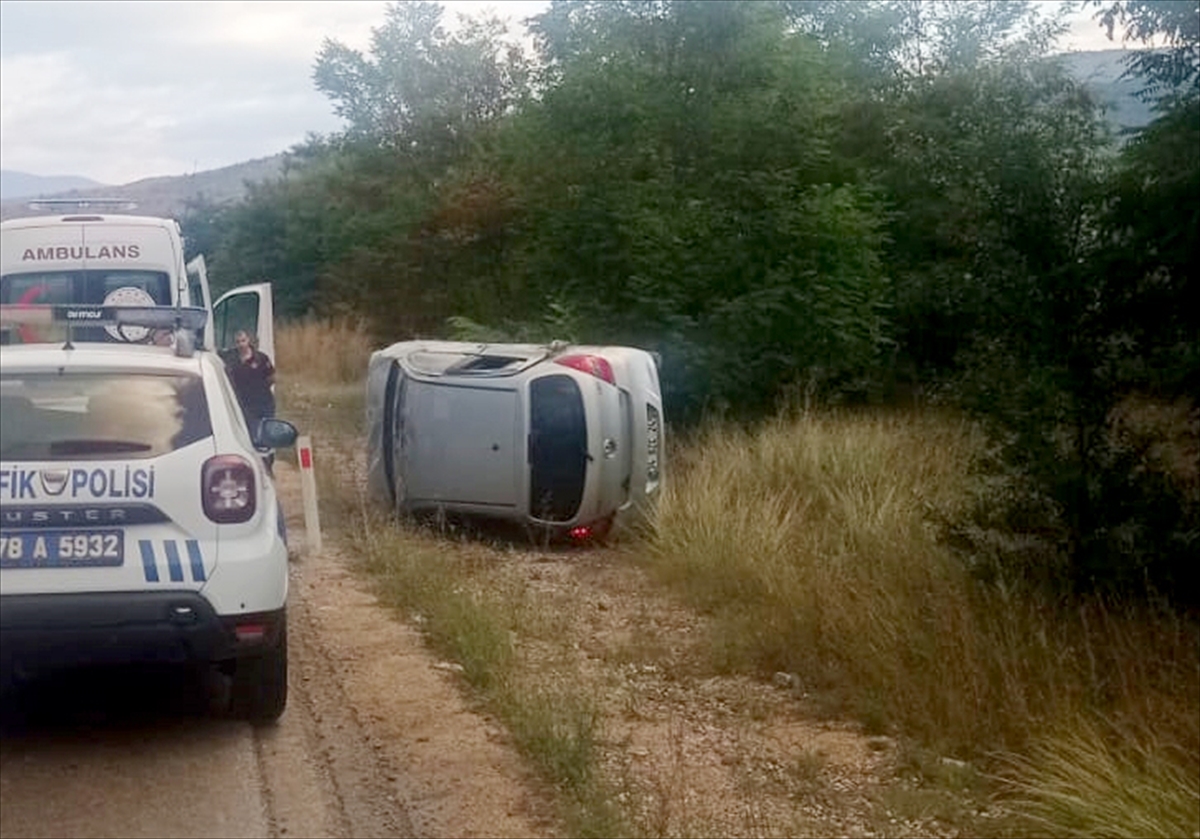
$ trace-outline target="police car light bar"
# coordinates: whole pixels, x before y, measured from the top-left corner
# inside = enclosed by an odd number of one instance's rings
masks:
[[[122,198],[59,198],[55,199],[36,199],[28,202],[28,207],[33,210],[56,211],[97,209],[120,210],[131,210],[137,207],[136,202]]]
[[[75,326],[135,326],[153,329],[174,329],[178,328],[196,330],[204,327],[207,320],[207,310],[197,307],[75,305],[33,304],[29,305],[0,305],[0,326],[7,327],[24,325],[67,324]]]

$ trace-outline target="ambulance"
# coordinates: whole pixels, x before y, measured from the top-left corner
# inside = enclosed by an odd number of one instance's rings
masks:
[[[198,348],[225,351],[233,347],[236,332],[243,329],[258,338],[258,348],[274,360],[272,295],[269,282],[234,288],[212,303],[203,255],[185,263],[183,235],[174,219],[124,214],[135,206],[124,199],[49,199],[31,202],[31,208],[49,214],[0,222],[0,306],[54,305],[195,307],[204,309],[208,316],[200,335]],[[76,342],[152,343],[155,331],[141,325],[72,326],[71,339]],[[64,340],[66,327],[26,324],[3,335],[4,343],[35,343]]]

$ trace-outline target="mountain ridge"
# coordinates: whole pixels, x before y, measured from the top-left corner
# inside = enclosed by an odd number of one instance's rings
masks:
[[[73,189],[103,188],[106,184],[78,175],[63,175],[41,176],[13,170],[0,169],[0,200],[46,196]]]
[[[44,210],[30,209],[28,203],[36,198],[118,198],[134,202],[137,208],[135,212],[142,215],[179,218],[190,203],[201,201],[217,204],[237,202],[247,194],[247,183],[256,183],[282,174],[286,151],[271,156],[186,175],[150,177],[122,185],[103,185],[67,189],[59,192],[10,198],[0,201],[0,220],[43,214]]]

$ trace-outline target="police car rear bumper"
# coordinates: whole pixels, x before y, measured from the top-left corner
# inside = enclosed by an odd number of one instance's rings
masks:
[[[158,663],[219,662],[259,653],[277,643],[285,621],[285,610],[232,617],[220,617],[203,597],[193,592],[120,592],[110,593],[10,595],[0,600],[0,676],[6,681],[79,666]]]

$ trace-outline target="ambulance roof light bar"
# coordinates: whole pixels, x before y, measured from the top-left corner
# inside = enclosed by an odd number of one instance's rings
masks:
[[[137,203],[129,199],[113,197],[111,198],[94,197],[90,198],[56,198],[36,199],[28,202],[28,207],[33,210],[57,212],[92,210],[101,210],[118,211],[131,210],[137,208]]]
[[[65,348],[72,348],[71,329],[78,326],[98,327],[139,327],[151,330],[171,330],[174,335],[176,354],[185,357],[190,356],[194,349],[193,331],[203,328],[207,321],[207,310],[197,307],[132,306],[112,306],[77,304],[28,304],[24,305],[0,305],[0,330],[40,325],[65,324],[68,330],[68,338]]]

